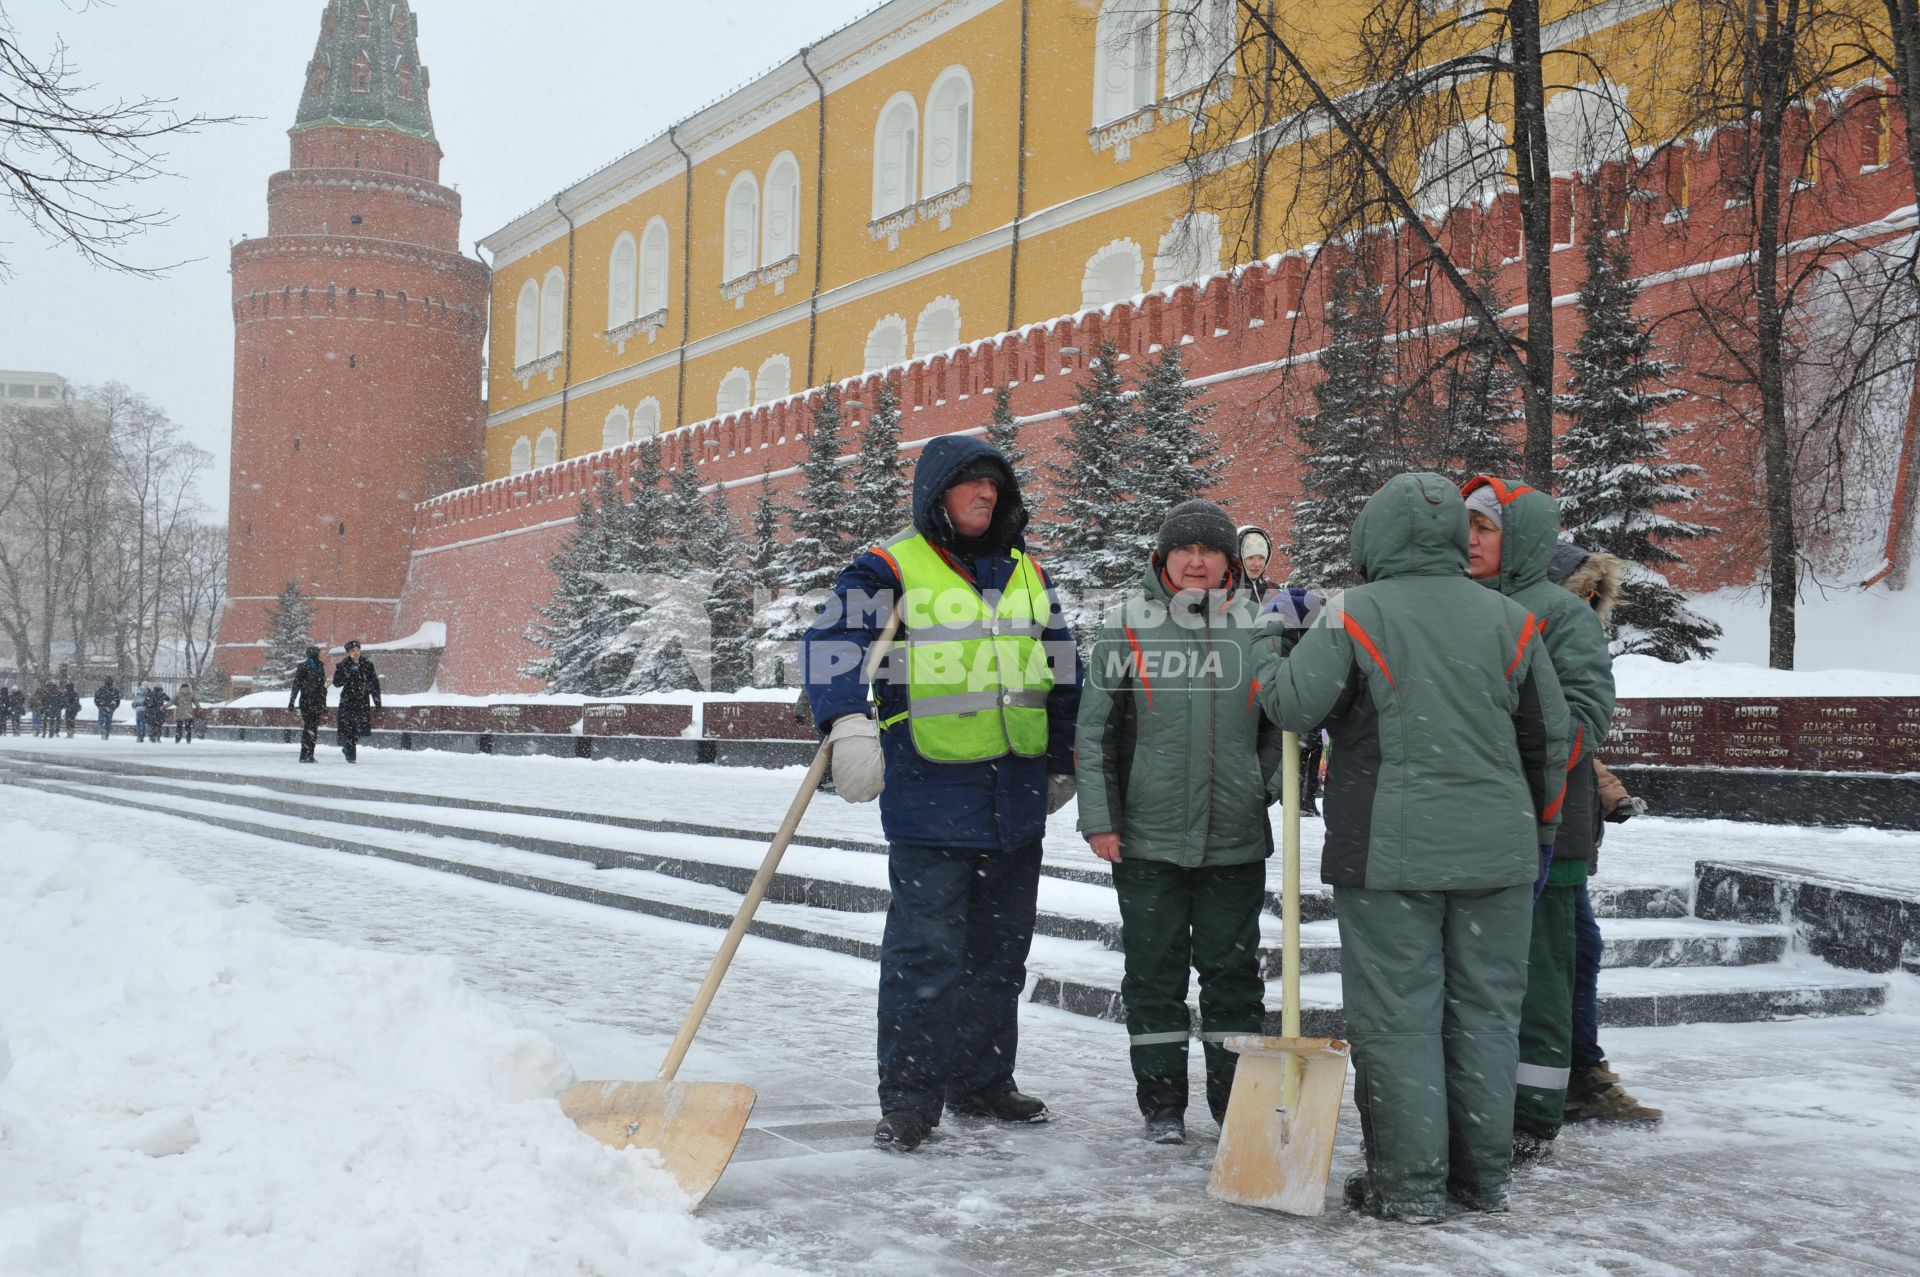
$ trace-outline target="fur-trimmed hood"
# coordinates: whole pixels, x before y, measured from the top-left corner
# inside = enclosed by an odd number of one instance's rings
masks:
[[[1608,622],[1612,611],[1620,600],[1626,566],[1625,561],[1609,553],[1589,551],[1571,542],[1562,541],[1556,545],[1548,571],[1548,578],[1578,596],[1587,600],[1603,622]]]

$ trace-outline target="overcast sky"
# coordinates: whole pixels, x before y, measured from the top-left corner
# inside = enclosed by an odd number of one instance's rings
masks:
[[[217,516],[225,517],[233,341],[227,254],[232,240],[266,233],[266,181],[288,162],[287,136],[324,9],[321,0],[258,0],[241,4],[194,0],[0,0],[26,48],[37,52],[64,38],[72,61],[103,96],[175,98],[181,113],[249,117],[167,145],[169,177],[130,190],[129,199],[173,213],[174,223],[144,235],[129,251],[142,264],[184,263],[156,281],[91,268],[67,246],[46,242],[9,209],[0,208],[0,245],[13,273],[0,287],[0,368],[50,370],[78,383],[123,382],[150,397],[218,459],[204,491]],[[464,197],[462,239],[469,253],[475,240],[877,4],[872,0],[411,0],[419,19],[421,56],[431,75],[433,117],[444,156],[441,178]]]

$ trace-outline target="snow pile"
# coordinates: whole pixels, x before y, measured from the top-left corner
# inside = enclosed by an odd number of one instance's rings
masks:
[[[191,883],[157,861],[10,822],[0,828],[0,1270],[3,1274],[305,1274],[738,1273],[758,1270],[708,1247],[653,1153],[611,1151],[579,1134],[552,1099],[572,1076],[557,1048],[463,984],[448,961],[374,954],[290,935],[266,909]]]
[[[1806,669],[1785,671],[1754,665],[1719,660],[1670,663],[1647,656],[1617,656],[1612,664],[1619,698],[1809,697],[1920,697],[1920,674],[1858,669]]]

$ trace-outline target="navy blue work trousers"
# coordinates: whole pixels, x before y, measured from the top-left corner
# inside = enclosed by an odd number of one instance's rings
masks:
[[[1604,1062],[1605,1057],[1597,1039],[1598,1017],[1597,983],[1604,949],[1603,939],[1595,917],[1587,886],[1581,885],[1576,904],[1576,957],[1572,1027],[1572,1065],[1575,1070],[1589,1068]]]
[[[1042,847],[1038,841],[1014,850],[891,846],[889,858],[891,898],[882,945],[878,1011],[878,1088],[881,1111],[915,1110],[937,1124],[946,1100],[987,1102],[1013,1090],[1018,1036],[1017,1014],[1033,932]]]

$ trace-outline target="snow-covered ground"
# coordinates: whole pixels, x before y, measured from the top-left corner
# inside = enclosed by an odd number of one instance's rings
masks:
[[[922,1155],[904,1159],[872,1151],[872,964],[749,938],[681,1076],[747,1082],[762,1096],[736,1162],[697,1217],[688,1217],[645,1154],[609,1152],[575,1134],[549,1099],[571,1076],[648,1077],[656,1066],[714,950],[715,932],[11,786],[0,797],[0,1031],[13,1061],[0,1089],[0,1274],[461,1274],[814,1272],[912,1274],[1639,1274],[1920,1273],[1911,1186],[1920,1174],[1920,1118],[1911,1064],[1920,1046],[1920,981],[1896,976],[1890,1011],[1872,1017],[1607,1032],[1606,1046],[1635,1091],[1670,1114],[1658,1133],[1568,1131],[1557,1159],[1520,1182],[1513,1215],[1407,1231],[1331,1212],[1309,1221],[1224,1206],[1204,1196],[1211,1132],[1173,1151],[1138,1140],[1121,1026],[1025,1006],[1020,1080],[1059,1115],[1043,1129],[944,1126]],[[360,767],[301,768],[258,746],[90,743],[89,754],[484,797],[772,829],[798,773],[426,754],[366,754]],[[1602,877],[1682,882],[1699,856],[1819,859],[1850,877],[1920,865],[1920,836],[1640,820],[1612,832]],[[872,810],[823,800],[802,829],[877,838]],[[1055,823],[1049,857],[1084,856],[1068,824]],[[1350,1105],[1334,1183],[1358,1158]]]
[[[1920,627],[1920,587],[1893,592],[1883,584],[1872,589],[1806,587],[1796,606],[1796,668],[1801,672],[1836,670],[1920,675],[1920,645],[1911,640]],[[1768,664],[1768,602],[1763,590],[1728,589],[1689,598],[1689,606],[1721,625],[1724,632],[1716,651],[1716,664],[1764,667]],[[1909,691],[1883,694],[1915,694]]]

